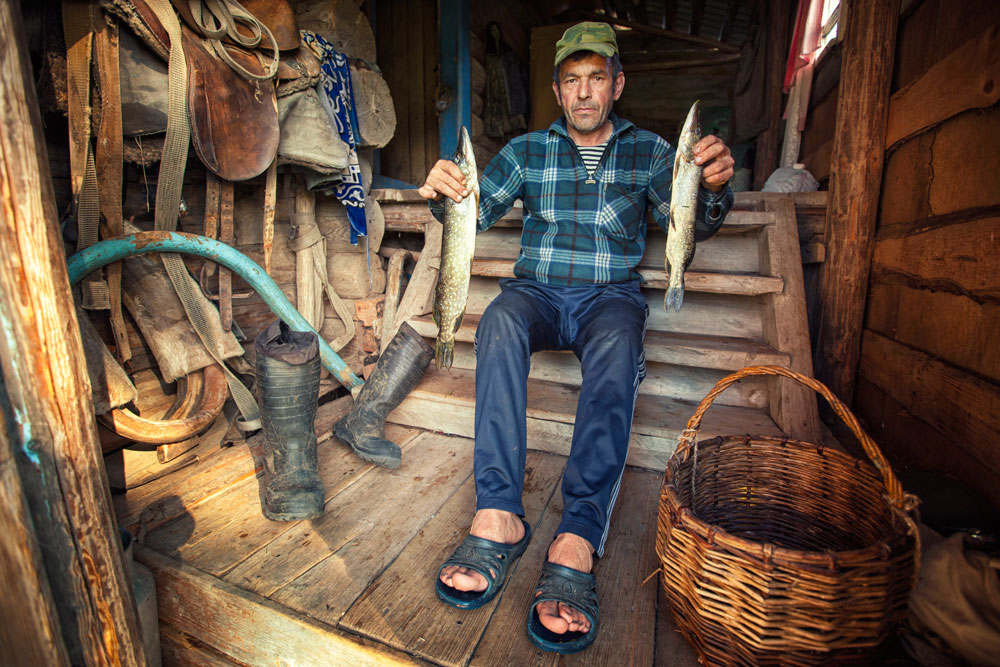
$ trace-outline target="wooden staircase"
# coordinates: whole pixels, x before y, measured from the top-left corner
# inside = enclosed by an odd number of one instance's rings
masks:
[[[663,264],[665,236],[654,222],[648,222],[647,250],[639,269],[650,313],[645,341],[647,376],[641,385],[633,422],[629,464],[662,471],[695,407],[721,377],[748,365],[780,365],[810,376],[812,371],[801,260],[793,199],[787,194],[739,193],[733,210],[716,236],[698,245],[692,265],[686,274],[684,304],[680,312],[666,312],[663,303],[667,278]],[[388,418],[393,422],[472,438],[475,397],[473,339],[481,314],[499,291],[498,278],[513,276],[513,265],[519,251],[521,210],[517,206],[494,227],[478,236],[466,315],[456,338],[455,363],[448,373],[430,368],[419,386]],[[707,414],[700,433],[705,437],[743,433],[787,435],[812,442],[820,442],[820,430],[814,394],[787,379],[742,380],[719,397]],[[440,226],[430,215],[425,202],[413,190],[375,190],[385,216],[387,232],[424,232],[426,242],[398,308],[391,270],[382,340],[388,340],[404,319],[429,340],[437,335],[430,308],[440,251]],[[528,392],[528,448],[568,454],[580,384],[579,362],[569,351],[536,353],[532,358]]]

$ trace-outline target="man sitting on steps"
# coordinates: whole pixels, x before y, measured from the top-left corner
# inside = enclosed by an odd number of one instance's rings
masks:
[[[598,616],[592,555],[602,555],[627,456],[635,398],[646,369],[642,344],[648,311],[636,269],[644,253],[647,205],[664,232],[668,223],[674,149],[661,138],[613,115],[612,106],[622,93],[625,82],[613,29],[605,23],[583,22],[568,29],[556,45],[553,90],[564,115],[545,130],[513,138],[487,166],[480,181],[479,231],[487,230],[521,198],[525,210],[520,253],[514,268],[515,278],[501,281],[502,291],[483,313],[476,337],[475,479],[478,507],[467,538],[440,570],[436,586],[440,599],[459,608],[476,608],[492,600],[503,584],[509,565],[524,552],[531,535],[521,502],[526,452],[526,386],[531,354],[537,350],[572,349],[581,362],[582,380],[572,442],[562,481],[564,510],[528,616],[528,634],[537,647],[566,654],[582,650],[595,639]],[[709,134],[696,145],[696,161],[703,166],[696,239],[705,240],[717,232],[734,199],[727,184],[733,173],[733,159],[723,141]],[[443,196],[459,201],[469,194],[458,166],[445,159],[435,163],[420,191],[439,220],[443,213]]]

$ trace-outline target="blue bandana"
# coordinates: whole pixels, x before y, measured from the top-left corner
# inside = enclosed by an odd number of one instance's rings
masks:
[[[366,225],[365,200],[356,148],[355,130],[358,126],[348,63],[345,55],[337,51],[321,36],[313,32],[302,30],[301,36],[320,61],[322,76],[321,85],[325,95],[320,96],[324,106],[334,121],[341,138],[349,146],[349,166],[342,173],[342,181],[333,188],[333,193],[346,207],[350,228],[350,242],[356,245],[358,236],[367,234]]]

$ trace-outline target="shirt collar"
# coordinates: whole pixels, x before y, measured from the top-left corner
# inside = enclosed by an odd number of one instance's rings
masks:
[[[620,134],[634,127],[634,125],[631,121],[618,117],[614,112],[610,112],[609,117],[613,125],[613,131],[607,142],[611,143]],[[566,123],[565,116],[562,115],[549,126],[549,132],[553,132],[571,141],[572,141],[566,128]]]

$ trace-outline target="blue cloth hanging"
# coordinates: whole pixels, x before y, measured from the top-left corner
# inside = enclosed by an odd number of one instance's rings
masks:
[[[301,34],[305,42],[320,61],[322,76],[320,86],[324,94],[320,94],[321,101],[333,120],[342,140],[349,146],[349,165],[342,173],[342,181],[333,188],[333,193],[346,207],[350,228],[350,242],[357,245],[357,237],[367,235],[365,204],[365,199],[357,153],[356,130],[358,126],[349,67],[345,55],[337,51],[322,36],[302,29]]]

